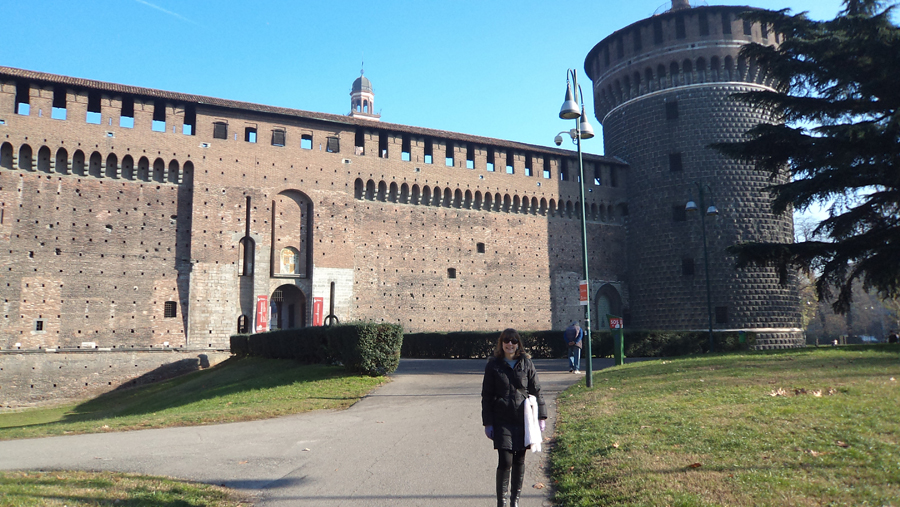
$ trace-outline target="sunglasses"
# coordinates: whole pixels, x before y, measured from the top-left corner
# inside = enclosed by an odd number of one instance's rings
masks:
[[[516,339],[514,338],[504,338],[503,341],[503,343],[509,343],[516,344],[516,345],[520,342]]]

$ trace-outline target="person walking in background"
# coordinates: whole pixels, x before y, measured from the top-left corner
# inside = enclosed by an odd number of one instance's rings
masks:
[[[526,444],[525,413],[525,402],[529,395],[534,396],[537,401],[539,430],[543,433],[547,413],[537,373],[529,355],[525,351],[521,336],[513,329],[504,329],[498,338],[493,355],[488,361],[485,370],[482,389],[482,420],[486,436],[493,441],[493,446],[498,452],[498,464],[496,472],[497,507],[517,507],[524,479],[524,467],[526,450],[532,446]]]
[[[564,338],[568,347],[569,373],[580,373],[580,366],[582,345],[582,341],[584,333],[578,321],[574,321],[564,332]]]

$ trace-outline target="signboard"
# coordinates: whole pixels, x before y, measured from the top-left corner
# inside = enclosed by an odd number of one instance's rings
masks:
[[[268,331],[268,295],[258,295],[256,305],[256,321],[255,332],[264,332]]]
[[[608,320],[609,322],[609,326],[611,330],[620,329],[624,328],[623,318],[611,315],[607,315]]]
[[[585,279],[579,282],[579,287],[580,305],[584,306],[589,304],[588,287],[588,283]]]
[[[324,323],[324,298],[320,297],[313,297],[313,326],[322,326]]]

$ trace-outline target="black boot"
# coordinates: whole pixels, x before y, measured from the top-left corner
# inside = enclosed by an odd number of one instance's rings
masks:
[[[510,470],[505,470],[497,469],[496,474],[497,507],[507,507],[507,494],[509,490],[510,478]]]
[[[516,464],[514,463],[512,467],[512,472],[510,496],[510,507],[518,507],[518,499],[523,486],[524,476],[524,464]]]

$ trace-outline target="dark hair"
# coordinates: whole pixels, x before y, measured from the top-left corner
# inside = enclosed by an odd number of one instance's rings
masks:
[[[531,357],[525,352],[524,343],[520,335],[515,329],[507,328],[501,332],[497,340],[494,351],[494,356],[498,358],[505,358],[505,353],[503,349],[503,341],[506,337],[518,340],[518,346],[514,358],[518,359],[523,356],[526,357]]]

